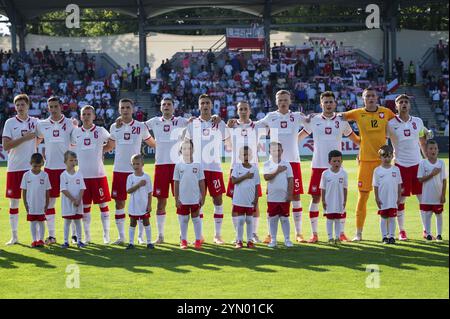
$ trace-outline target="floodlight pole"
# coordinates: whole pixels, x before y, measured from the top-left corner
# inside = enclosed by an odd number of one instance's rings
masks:
[[[265,0],[264,11],[263,17],[264,33],[265,41],[264,45],[264,49],[265,57],[270,60],[270,47],[271,41],[270,37],[271,21],[271,16],[272,0]]]
[[[139,40],[139,66],[142,71],[145,67],[147,63],[147,53],[146,34],[145,27],[146,13],[145,11],[141,0],[138,0],[138,20],[139,28],[138,26]],[[144,82],[144,78],[142,75],[140,78],[140,85],[141,89],[143,89],[145,84]]]

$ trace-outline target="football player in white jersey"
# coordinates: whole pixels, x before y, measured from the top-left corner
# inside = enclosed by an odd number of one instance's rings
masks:
[[[222,168],[221,169],[222,142],[229,138],[230,134],[225,124],[222,120],[217,124],[213,121],[212,114],[212,100],[208,95],[204,94],[199,96],[198,102],[200,111],[200,117],[188,124],[185,133],[185,138],[194,142],[194,163],[201,163],[204,170],[206,188],[213,200],[214,206],[215,231],[214,242],[219,245],[225,243],[222,239],[221,233],[223,218],[223,206],[222,195],[225,191]],[[203,215],[201,211],[200,215],[201,219]]]
[[[230,129],[231,138],[225,142],[227,144],[231,143],[232,154],[231,159],[231,168],[236,164],[240,163],[239,154],[240,149],[244,146],[249,146],[249,148],[252,152],[251,157],[251,164],[258,166],[258,151],[259,139],[263,136],[267,135],[267,128],[261,123],[257,123],[250,120],[251,110],[248,102],[242,101],[237,104],[237,109],[239,117],[239,120],[229,120],[227,125]],[[257,243],[260,242],[257,234],[258,230],[260,212],[258,204],[253,215],[253,241]],[[232,182],[232,171],[231,169],[227,190],[227,196],[233,198],[234,190],[234,185]],[[258,184],[258,196],[261,197],[262,193],[261,186]]]
[[[410,99],[406,94],[402,94],[397,97],[395,101],[398,114],[392,119],[388,123],[387,129],[394,149],[394,157],[395,164],[400,170],[403,183],[402,186],[402,194],[401,201],[398,207],[397,218],[399,229],[399,240],[403,241],[407,240],[407,235],[404,227],[405,199],[411,195],[416,195],[419,201],[422,193],[422,186],[417,177],[419,165],[422,158],[421,153],[425,155],[425,145],[427,138],[427,130],[424,126],[423,121],[419,118],[410,115]]]
[[[313,134],[314,146],[312,162],[312,172],[308,192],[312,197],[309,209],[310,221],[311,223],[312,235],[308,242],[313,243],[318,242],[318,235],[317,231],[319,212],[319,205],[321,197],[321,193],[320,184],[322,173],[330,167],[328,156],[329,152],[335,150],[342,151],[342,136],[349,137],[355,144],[359,144],[359,137],[355,134],[347,121],[345,121],[335,113],[336,107],[335,95],[330,91],[325,91],[320,96],[320,101],[323,112],[319,115],[312,118],[310,122],[305,124],[304,128],[299,134],[299,139],[303,139],[304,137]],[[341,232],[338,236],[340,241],[348,241],[344,231],[346,215],[339,219],[341,224],[339,228]]]
[[[170,98],[162,98],[160,108],[162,115],[152,118],[145,123],[153,136],[156,144],[155,157],[154,190],[153,194],[157,199],[157,206],[156,217],[158,232],[158,237],[154,244],[160,244],[164,242],[164,228],[166,213],[167,200],[169,196],[169,188],[170,186],[173,194],[174,190],[174,183],[173,178],[175,165],[179,162],[179,151],[182,134],[189,121],[182,117],[174,117],[174,111],[173,100]]]
[[[45,171],[48,175],[51,184],[50,197],[48,208],[46,212],[46,219],[49,235],[46,240],[46,244],[56,243],[55,232],[55,206],[56,200],[60,195],[60,175],[65,170],[66,166],[64,162],[64,154],[70,147],[71,142],[70,139],[71,134],[77,123],[66,117],[62,114],[61,100],[56,96],[52,96],[47,100],[48,110],[51,116],[44,120],[38,121],[36,129],[36,133],[39,139],[38,142],[44,140]]]
[[[2,145],[4,150],[8,152],[6,184],[6,196],[9,200],[9,212],[12,235],[11,239],[5,245],[12,245],[18,243],[18,223],[19,201],[21,197],[21,190],[20,186],[23,175],[31,168],[30,163],[31,155],[36,152],[36,136],[35,132],[37,119],[28,115],[30,100],[26,94],[18,94],[14,99],[15,108],[17,115],[8,119],[5,124],[2,135]]]
[[[83,176],[86,187],[83,196],[83,220],[85,236],[85,242],[89,243],[91,239],[90,235],[91,213],[91,203],[98,204],[101,212],[101,219],[103,227],[103,240],[105,244],[109,243],[109,237],[110,221],[108,204],[111,199],[108,183],[103,162],[103,153],[112,147],[113,142],[109,139],[111,134],[103,127],[96,126],[93,122],[96,116],[94,107],[86,104],[81,110],[81,116],[82,126],[73,130],[71,137],[71,141],[75,148],[77,154],[80,172]],[[78,239],[73,238],[74,241]]]
[[[112,197],[115,201],[115,220],[119,235],[119,239],[113,243],[119,246],[125,242],[125,230],[124,226],[125,218],[125,202],[127,198],[126,186],[127,176],[134,172],[130,160],[131,156],[135,154],[141,154],[141,146],[143,141],[151,147],[155,146],[154,141],[149,132],[147,126],[143,123],[133,119],[133,101],[129,99],[122,99],[119,101],[120,127],[117,122],[111,125],[110,132],[110,139],[112,142],[111,146],[115,148],[112,189],[111,193]]]

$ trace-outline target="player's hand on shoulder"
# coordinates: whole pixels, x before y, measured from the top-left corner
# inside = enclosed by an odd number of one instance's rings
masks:
[[[229,128],[233,128],[237,121],[236,119],[229,119],[227,122],[227,127]]]
[[[219,124],[222,120],[220,116],[216,115],[212,115],[211,118],[212,121],[214,125],[219,125]]]
[[[304,116],[305,116],[305,121],[306,123],[310,123],[311,121],[316,115],[315,113],[311,113],[306,116],[303,113],[300,113]]]
[[[188,120],[187,122],[188,124],[191,123],[196,119],[198,118],[191,116]]]
[[[117,117],[116,121],[115,119],[116,128],[120,128],[123,124],[123,122],[121,116],[120,116],[118,117]]]
[[[79,122],[78,119],[77,119],[73,117],[71,119],[72,124],[74,127],[78,127],[79,126]]]

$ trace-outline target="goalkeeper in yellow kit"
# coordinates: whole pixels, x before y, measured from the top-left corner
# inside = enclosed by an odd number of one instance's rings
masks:
[[[375,169],[381,162],[378,155],[378,151],[382,145],[386,144],[386,136],[388,121],[395,117],[394,113],[389,109],[378,105],[378,98],[376,90],[369,87],[363,91],[362,96],[364,104],[364,108],[355,109],[341,114],[346,121],[355,121],[359,129],[360,141],[359,163],[358,174],[358,187],[359,193],[356,211],[356,222],[357,228],[356,235],[353,241],[361,241],[363,228],[366,216],[367,203],[372,187],[372,183],[373,173]]]

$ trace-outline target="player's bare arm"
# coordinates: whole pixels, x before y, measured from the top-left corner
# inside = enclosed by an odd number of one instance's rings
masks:
[[[152,137],[154,136],[151,136],[143,142],[146,142],[144,143],[153,148],[157,147],[156,146],[156,142],[154,138]]]
[[[280,173],[286,170],[287,168],[286,166],[282,166],[280,165],[275,172],[267,174],[264,174],[263,176],[266,181],[269,181],[273,179]]]
[[[205,201],[206,191],[206,189],[205,180],[203,179],[199,181],[199,185],[201,197],[200,202],[200,206],[203,206]]]
[[[21,137],[16,139],[12,139],[8,137],[3,137],[2,140],[3,149],[6,151],[7,151],[20,145],[23,143],[33,139],[36,138],[36,134],[33,132],[27,132]]]
[[[115,141],[111,139],[108,139],[108,141],[103,147],[103,153],[106,153],[112,151],[115,147]]]
[[[378,188],[379,187],[374,186],[374,192],[376,203],[378,208],[381,209],[382,205],[382,203],[379,197]]]
[[[179,181],[174,181],[174,194],[175,204],[177,208],[180,208],[182,204],[181,203],[179,200],[179,183],[180,185]]]
[[[148,202],[146,212],[149,213],[152,211],[152,192],[151,192],[149,193],[148,194]]]
[[[361,141],[360,135],[359,137],[355,132],[351,132],[353,133],[349,136],[348,137],[352,142],[359,145]]]
[[[128,190],[127,188],[127,193],[129,194],[133,193],[139,189],[139,188],[144,186],[146,185],[146,181],[145,180],[141,180],[140,182],[135,185],[131,187]]]
[[[309,136],[311,134],[308,134],[303,128],[298,134],[298,140],[299,142],[303,140],[305,138]]]
[[[259,198],[258,193],[258,186],[260,185],[255,185],[255,195],[254,199],[252,203],[255,210],[258,206],[258,202]]]
[[[440,168],[434,168],[432,172],[428,175],[426,175],[420,178],[418,178],[419,182],[424,183],[431,179],[435,176],[439,174],[440,174],[441,170]]]
[[[22,197],[25,209],[28,214],[29,214],[29,209],[26,198],[27,192],[27,191],[28,190],[24,189],[22,191]]]
[[[247,172],[246,174],[240,177],[232,177],[232,183],[236,185],[237,184],[238,184],[247,179],[250,179],[254,177],[254,174],[250,172]]]
[[[289,202],[294,200],[293,189],[294,186],[293,177],[289,177],[288,180],[288,191],[287,189],[288,194],[287,201],[289,201]]]
[[[327,206],[325,198],[326,196],[326,191],[325,189],[321,189],[322,205],[324,211],[326,211]]]
[[[442,190],[441,194],[440,203],[443,204],[446,202],[446,195],[447,181],[445,178],[442,182]]]

